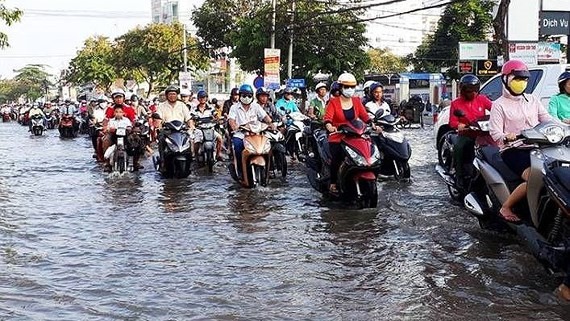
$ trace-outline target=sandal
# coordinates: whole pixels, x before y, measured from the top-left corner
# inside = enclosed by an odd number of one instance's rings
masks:
[[[335,186],[337,185],[331,184],[329,187],[329,193],[336,196],[339,194],[339,191],[337,187]]]
[[[507,209],[501,208],[499,212],[499,216],[505,221],[510,223],[517,224],[521,223],[521,219],[516,215],[509,209]]]

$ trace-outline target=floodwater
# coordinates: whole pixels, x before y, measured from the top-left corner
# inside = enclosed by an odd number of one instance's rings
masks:
[[[84,137],[63,141],[54,130],[41,137],[30,137],[26,128],[14,123],[1,123],[0,128],[0,320],[570,320],[570,307],[558,301],[553,292],[561,280],[547,273],[514,237],[481,230],[475,219],[459,206],[451,204],[445,187],[433,170],[436,161],[431,128],[405,130],[414,150],[411,162],[413,179],[408,185],[389,181],[379,183],[379,207],[373,210],[356,210],[325,201],[308,185],[301,164],[293,164],[287,182],[275,180],[268,187],[247,190],[235,185],[221,164],[212,175],[199,170],[187,179],[165,180],[155,173],[148,159],[141,173],[111,178],[91,157],[90,140]]]

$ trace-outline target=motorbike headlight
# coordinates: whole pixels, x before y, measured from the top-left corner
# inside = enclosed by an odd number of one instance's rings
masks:
[[[271,149],[271,143],[269,139],[266,139],[262,150],[262,153],[265,154],[269,153]]]
[[[559,126],[555,125],[551,125],[553,126],[548,126],[543,128],[542,130],[542,134],[547,138],[549,142],[553,144],[557,144],[561,142],[565,138],[565,134],[564,129]]]
[[[344,146],[344,148],[347,153],[352,160],[359,166],[368,166],[368,163],[364,157],[357,152],[351,148],[347,146]]]
[[[374,164],[380,161],[381,159],[381,154],[378,148],[374,145],[372,145],[373,151],[371,158],[371,163]]]
[[[398,143],[403,143],[405,137],[404,136],[401,132],[390,132],[384,131],[383,134],[385,138],[389,139]]]
[[[191,139],[190,140],[187,136],[184,140],[183,144],[180,150],[182,153],[182,151],[190,149]]]

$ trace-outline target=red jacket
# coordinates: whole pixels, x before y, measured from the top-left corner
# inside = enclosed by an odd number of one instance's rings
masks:
[[[345,118],[343,110],[341,104],[341,97],[334,97],[329,100],[326,108],[324,117],[323,119],[325,124],[330,122],[333,126],[337,127],[343,124],[349,124],[349,121]],[[370,119],[365,108],[362,104],[361,100],[357,97],[352,97],[352,102],[355,114],[355,118],[358,118],[367,124],[370,120]],[[341,141],[342,135],[329,135],[329,142],[333,143],[337,143]]]
[[[485,95],[479,94],[471,101],[466,101],[463,97],[459,97],[451,102],[449,121],[449,126],[456,129],[460,123],[467,125],[472,122],[485,115],[485,111],[491,109],[492,103]],[[463,110],[465,117],[458,118],[458,117],[454,115],[454,111],[458,109]]]
[[[128,105],[124,104],[122,105],[125,116],[126,117],[134,124],[136,120],[136,113],[135,109]],[[114,117],[114,104],[108,107],[105,112],[106,118],[110,119]]]

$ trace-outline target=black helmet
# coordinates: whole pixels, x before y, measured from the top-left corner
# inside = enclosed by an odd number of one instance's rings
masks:
[[[237,87],[233,87],[235,88],[232,88],[230,96],[240,95],[239,94],[239,89]]]
[[[180,92],[180,88],[178,86],[174,85],[170,85],[165,89],[165,93],[167,96],[169,92],[176,92],[176,94],[179,94]]]
[[[559,76],[558,80],[558,84],[560,91],[560,93],[563,93],[570,94],[570,92],[566,92],[564,87],[567,81],[570,80],[570,73],[569,71],[565,71]]]
[[[472,74],[467,74],[463,76],[462,76],[459,82],[459,89],[462,90],[466,89],[471,91],[478,92],[480,88],[480,82],[479,78]]]

